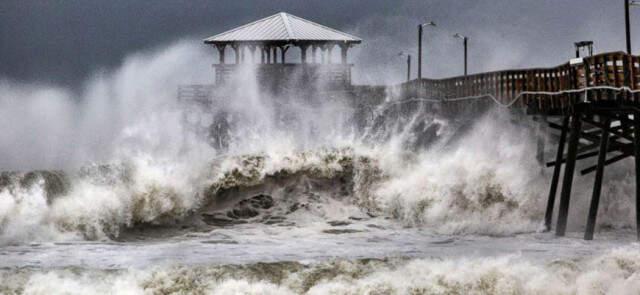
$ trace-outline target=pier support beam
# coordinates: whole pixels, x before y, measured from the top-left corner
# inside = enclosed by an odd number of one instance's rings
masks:
[[[551,230],[551,225],[557,190],[559,180],[562,166],[568,127],[570,117],[566,115],[563,119],[561,134],[559,141],[554,170],[549,194],[545,216],[545,227],[547,231]]]
[[[609,132],[611,122],[609,118],[604,118],[603,125],[602,134],[600,139],[600,143],[598,159],[593,191],[589,213],[584,238],[586,240],[592,240],[593,238],[601,192],[602,183],[607,152],[608,152]]]
[[[575,109],[571,121],[571,131],[568,146],[567,158],[566,162],[562,188],[556,231],[556,236],[564,236],[566,231],[567,221],[569,209],[574,172],[575,168],[578,145],[581,133],[581,113],[579,109]]]

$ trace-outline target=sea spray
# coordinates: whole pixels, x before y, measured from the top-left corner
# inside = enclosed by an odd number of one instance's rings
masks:
[[[207,157],[217,153],[205,147],[186,153],[160,131],[136,127],[127,128],[119,153],[125,161],[95,168],[84,168],[69,175],[70,190],[47,203],[45,182],[27,191],[4,190],[3,225],[22,218],[32,220],[27,230],[16,224],[2,229],[3,244],[76,238],[85,239],[117,239],[123,230],[151,225],[183,227],[188,219],[203,216],[206,222],[227,214],[236,204],[260,195],[269,196],[278,205],[268,211],[285,224],[296,224],[306,219],[301,214],[310,214],[312,220],[361,218],[362,214],[393,217],[406,225],[420,227],[443,234],[509,235],[540,230],[546,193],[547,181],[534,157],[533,137],[528,128],[506,124],[513,119],[512,115],[496,111],[486,116],[459,139],[437,144],[427,149],[399,153],[394,138],[373,146],[359,141],[335,143],[336,147],[304,150],[291,146],[281,146],[282,140],[263,147],[261,153]],[[626,227],[630,219],[606,216],[601,220],[615,227]],[[612,206],[604,205],[608,212],[630,212],[620,205],[621,199],[609,196]],[[287,221],[288,208],[316,203],[312,211],[298,211]],[[333,202],[354,207],[341,215],[330,213]],[[261,213],[261,217],[242,222],[275,222]],[[449,130],[453,124],[436,123],[446,127],[442,134],[457,134]],[[152,155],[145,151],[161,145],[169,144]],[[22,212],[38,211],[38,218],[28,218]],[[8,232],[36,232],[18,238]],[[25,193],[42,202],[25,202]],[[17,204],[30,210],[15,210]],[[138,137],[138,132],[148,135]],[[41,190],[46,194],[38,197]]]
[[[395,174],[377,190],[378,201],[384,204],[390,213],[408,224],[424,225],[444,233],[459,233],[508,234],[533,231],[537,229],[545,194],[539,187],[546,187],[546,181],[541,172],[541,167],[531,155],[535,155],[535,144],[530,143],[534,139],[526,128],[509,125],[510,115],[498,112],[492,112],[479,121],[463,138],[457,139],[456,143],[423,152],[417,156],[415,161]]]

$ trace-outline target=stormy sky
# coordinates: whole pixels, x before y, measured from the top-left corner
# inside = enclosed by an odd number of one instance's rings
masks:
[[[100,1],[74,0],[1,0],[0,5],[0,78],[18,81],[51,83],[72,86],[82,83],[93,72],[117,68],[126,56],[137,51],[164,47],[180,39],[196,41],[253,20],[283,11],[354,34],[364,39],[364,43],[354,52],[352,59],[356,64],[356,81],[362,83],[380,83],[402,79],[405,64],[398,53],[402,51],[416,55],[416,24],[430,19],[438,23],[438,28],[425,33],[425,74],[432,77],[459,75],[462,70],[462,44],[451,36],[456,32],[470,36],[470,72],[477,72],[516,67],[551,66],[563,63],[573,55],[573,41],[595,40],[596,52],[624,50],[624,35],[623,0],[322,0],[271,0],[265,1],[231,0],[165,0],[143,1],[120,0]],[[633,37],[640,31],[640,8],[635,8],[632,17]],[[640,40],[636,40],[634,49],[640,49]]]

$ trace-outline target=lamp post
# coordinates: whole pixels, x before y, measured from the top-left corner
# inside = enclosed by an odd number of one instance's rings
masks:
[[[431,26],[436,27],[437,25],[433,22],[429,22],[427,23],[419,24],[418,27],[418,79],[422,79],[422,43],[423,27],[426,26]]]
[[[407,82],[410,81],[411,71],[411,55],[409,54],[405,54],[404,52],[400,52],[398,55],[402,57],[406,55],[407,57]]]
[[[632,54],[631,38],[630,23],[630,6],[640,6],[640,1],[634,0],[625,0],[625,17],[626,39],[627,54]]]
[[[460,34],[457,33],[452,37],[456,38],[461,39],[463,40],[464,48],[464,76],[466,77],[468,74],[468,42],[469,38]]]

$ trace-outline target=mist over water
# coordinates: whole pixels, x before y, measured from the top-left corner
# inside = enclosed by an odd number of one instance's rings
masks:
[[[155,140],[151,144],[159,145],[172,143],[178,140],[167,137],[180,135],[176,129],[181,127],[173,119],[167,111],[175,111],[177,86],[181,84],[209,82],[212,75],[208,63],[209,58],[206,50],[193,41],[181,41],[169,47],[135,54],[125,58],[120,68],[112,72],[99,72],[88,78],[81,90],[75,91],[50,85],[41,85],[0,79],[0,98],[3,126],[9,127],[0,136],[0,151],[3,155],[0,164],[6,170],[45,169],[62,169],[78,167],[88,162],[109,161],[130,132],[143,132],[132,128],[144,121],[154,120],[167,125],[148,129],[137,136],[137,140]],[[163,120],[157,120],[158,116],[164,116]],[[147,147],[153,150],[158,147]]]
[[[177,99],[177,87],[182,84],[205,83],[214,79],[207,61],[210,53],[196,42],[184,40],[169,47],[129,56],[116,72],[95,74],[80,92],[49,86],[0,80],[0,121],[5,127],[0,138],[0,234],[0,244],[7,249],[0,280],[0,292],[41,294],[59,286],[72,293],[198,292],[228,294],[339,293],[506,293],[527,294],[547,291],[558,294],[606,291],[623,294],[638,284],[639,254],[635,246],[612,251],[610,245],[594,247],[551,239],[541,232],[550,175],[535,158],[537,136],[532,120],[502,108],[472,115],[472,121],[446,117],[424,104],[398,105],[391,94],[382,102],[355,103],[335,94],[318,97],[294,95],[275,96],[260,92],[252,70],[248,66],[232,85],[216,90],[214,102],[206,112],[187,109]],[[615,247],[628,246],[618,235],[634,225],[632,181],[628,177],[630,166],[625,162],[608,171],[598,223],[612,235]],[[137,248],[177,245],[198,244],[188,262],[220,251],[238,255],[238,262],[178,263],[171,255]],[[28,270],[19,270],[20,250],[45,255],[66,247],[100,257],[75,264],[45,258],[30,262]],[[590,177],[578,177],[570,219],[571,231],[582,231],[590,188]],[[139,256],[139,267],[127,270],[129,262],[102,262],[118,252]],[[508,257],[522,244],[542,252],[534,259],[521,253]],[[569,249],[559,258],[553,250],[577,247],[585,254],[576,258]],[[498,253],[484,256],[475,241],[496,248]],[[343,242],[341,254],[329,254],[322,244],[336,246]],[[548,155],[554,154],[554,142],[546,136]],[[308,252],[295,251],[298,242],[310,246]],[[370,247],[371,257],[356,253]],[[466,252],[480,252],[478,257],[467,257]],[[129,250],[113,250],[112,245],[120,245]]]

